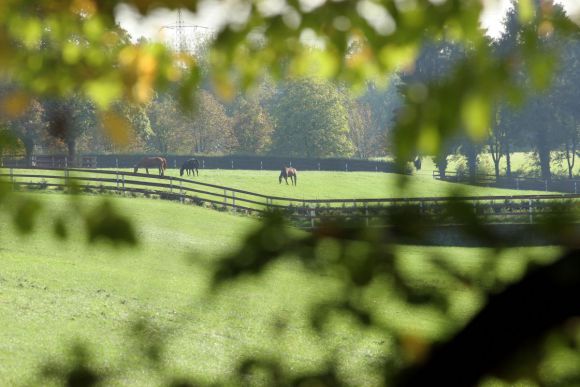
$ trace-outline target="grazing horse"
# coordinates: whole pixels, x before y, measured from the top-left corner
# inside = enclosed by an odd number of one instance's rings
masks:
[[[134,169],[134,173],[138,173],[137,172],[139,168],[145,168],[148,175],[149,174],[148,169],[153,167],[158,168],[160,176],[164,176],[164,172],[167,167],[167,162],[165,158],[161,157],[144,157],[135,165]]]
[[[422,161],[422,157],[420,156],[416,156],[413,161],[414,167],[415,165],[416,170],[420,170],[421,169]]]
[[[285,179],[287,186],[288,184],[287,178],[290,177],[290,179],[293,185],[297,185],[297,171],[295,168],[289,167],[284,166],[281,170],[279,178],[280,185],[283,178]]]
[[[197,176],[199,176],[199,172],[198,170],[199,166],[199,162],[197,159],[193,158],[184,162],[180,170],[180,176],[183,176],[184,172],[185,171],[186,171],[188,176],[189,176],[190,172],[195,176],[197,172]]]

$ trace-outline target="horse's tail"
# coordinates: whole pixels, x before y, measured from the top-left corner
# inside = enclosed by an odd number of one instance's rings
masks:
[[[296,186],[297,184],[297,172],[298,171],[294,170],[294,182]]]
[[[164,158],[162,158],[162,166],[163,170],[166,170],[167,168],[167,160]]]

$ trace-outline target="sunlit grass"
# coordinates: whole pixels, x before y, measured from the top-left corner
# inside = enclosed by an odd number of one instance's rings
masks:
[[[492,249],[397,247],[397,266],[411,285],[432,287],[448,294],[450,301],[448,314],[428,305],[409,307],[387,282],[377,280],[361,300],[373,310],[373,317],[384,329],[367,330],[345,317],[335,316],[325,335],[320,336],[310,327],[309,312],[314,304],[335,299],[344,285],[340,278],[312,273],[290,257],[272,265],[257,279],[244,278],[229,284],[216,293],[208,293],[211,265],[220,255],[239,247],[243,236],[257,224],[257,220],[169,202],[141,199],[110,199],[121,212],[131,217],[141,241],[137,248],[114,249],[107,244],[88,245],[85,239],[82,223],[71,214],[69,196],[56,195],[32,195],[44,204],[45,209],[38,220],[38,231],[27,237],[17,235],[6,217],[0,217],[0,326],[0,384],[9,385],[31,379],[46,361],[66,358],[67,349],[73,341],[87,342],[98,368],[114,375],[118,383],[136,385],[151,384],[161,376],[149,368],[139,349],[138,341],[130,335],[130,325],[144,317],[165,340],[161,367],[170,375],[193,375],[205,382],[226,382],[239,361],[248,355],[278,359],[288,373],[301,374],[312,371],[331,358],[335,359],[346,379],[361,385],[375,385],[381,374],[374,367],[393,355],[393,332],[429,340],[446,336],[457,329],[480,308],[484,299],[480,289],[495,290],[521,276],[531,253],[540,261],[553,257],[557,249],[515,249],[495,258]],[[50,218],[56,213],[68,214],[70,237],[64,242],[53,238]],[[434,253],[473,281],[472,285],[459,281],[433,264]],[[90,196],[81,198],[82,207],[91,208],[102,199]]]

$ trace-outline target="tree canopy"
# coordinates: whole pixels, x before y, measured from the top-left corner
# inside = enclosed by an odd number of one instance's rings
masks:
[[[520,0],[517,4],[518,33],[509,39],[510,52],[497,56],[479,24],[482,8],[481,0],[349,1],[311,2],[288,0],[273,8],[260,1],[236,0],[208,53],[206,69],[193,56],[174,52],[160,44],[142,41],[134,45],[114,20],[116,1],[76,0],[0,1],[0,77],[15,86],[0,101],[1,117],[18,117],[34,109],[36,98],[48,97],[49,130],[74,153],[78,137],[96,125],[120,143],[137,125],[146,136],[157,138],[173,123],[168,116],[156,117],[155,103],[183,106],[192,121],[174,133],[195,132],[193,148],[207,151],[231,147],[240,137],[246,147],[259,148],[255,141],[247,141],[242,122],[230,122],[225,108],[208,89],[226,101],[235,99],[238,89],[259,84],[267,68],[272,76],[288,83],[272,96],[273,150],[295,154],[352,155],[353,149],[349,135],[349,118],[336,87],[329,87],[328,79],[360,91],[371,81],[384,85],[395,70],[417,77],[402,88],[404,98],[393,128],[394,153],[403,162],[418,154],[438,154],[457,138],[485,141],[496,118],[496,103],[518,99],[535,113],[544,114],[535,93],[550,87],[557,64],[557,49],[547,44],[552,37],[576,36],[578,29],[551,1]],[[417,385],[443,380],[450,368],[459,368],[460,384],[471,385],[517,361],[541,384],[545,380],[533,359],[517,357],[520,349],[579,314],[575,297],[579,287],[577,249],[555,263],[547,263],[510,288],[502,279],[480,283],[434,257],[431,264],[436,272],[445,273],[457,288],[475,287],[482,306],[481,312],[463,328],[449,320],[456,293],[445,294],[432,285],[409,281],[395,244],[402,234],[418,239],[429,225],[428,221],[402,209],[389,214],[395,229],[377,229],[358,224],[329,223],[309,234],[292,231],[279,213],[266,215],[259,227],[250,231],[240,249],[218,260],[211,269],[210,294],[217,294],[246,280],[261,279],[267,268],[279,263],[293,265],[319,279],[330,274],[341,280],[334,301],[314,305],[308,316],[313,335],[323,343],[343,326],[353,327],[366,340],[386,337],[392,356],[368,367],[361,365],[360,372],[375,370],[384,384]],[[320,366],[310,373],[297,374],[282,368],[284,346],[273,348],[279,358],[253,352],[232,367],[231,374],[237,384],[247,383],[249,374],[280,385],[348,385],[342,378],[345,368],[354,367],[343,350],[319,357]],[[105,203],[91,214],[72,206],[86,222],[91,242],[99,237],[136,244],[136,236],[128,221]],[[409,309],[416,318],[435,318],[449,323],[449,329],[431,336],[415,332],[403,323],[393,324],[376,300],[385,292],[396,295],[396,307]],[[0,185],[0,202],[22,232],[32,231],[39,204]],[[465,204],[449,202],[449,212],[468,222],[466,237],[484,241],[497,250],[510,243],[509,238],[472,218]],[[55,367],[54,373],[63,384],[96,382],[108,376],[90,368],[81,349],[68,367]],[[437,56],[455,59],[444,77],[435,79],[418,71],[424,46]],[[573,230],[564,217],[570,213],[564,208],[559,219],[548,218],[540,231],[560,235],[563,248],[579,247]],[[204,2],[125,0],[145,15],[160,6],[196,10]],[[166,384],[178,383],[160,368],[159,347],[146,345],[142,352]],[[577,347],[578,323],[574,320],[563,331],[563,347]],[[121,101],[143,109],[136,120],[124,117]],[[274,334],[290,329],[283,315],[274,323]],[[534,133],[538,145],[550,143],[539,127]],[[141,324],[134,329],[155,338],[155,330]],[[54,220],[57,235],[64,235],[62,218]],[[571,370],[565,381],[578,381],[578,370]],[[484,266],[476,273],[486,280],[490,267]],[[323,49],[313,49],[306,38],[312,37]],[[0,144],[11,144],[0,127]],[[483,361],[476,361],[480,345],[485,348]],[[530,301],[528,294],[538,295],[539,307]],[[217,139],[212,134],[225,129],[227,136]],[[486,339],[492,331],[500,344]],[[522,262],[522,272],[536,263]],[[424,60],[425,69],[433,69],[432,62]],[[502,261],[492,260],[490,264],[495,269]],[[75,125],[80,116],[91,117]],[[74,107],[86,100],[82,110]],[[504,316],[514,317],[502,325]],[[159,141],[159,152],[167,145]],[[467,358],[469,367],[460,363]]]

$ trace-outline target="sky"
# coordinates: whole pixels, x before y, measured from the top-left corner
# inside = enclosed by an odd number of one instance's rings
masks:
[[[156,10],[145,18],[141,17],[138,12],[125,5],[120,5],[117,10],[117,19],[121,26],[128,31],[133,38],[137,39],[142,36],[150,39],[154,39],[170,35],[174,33],[169,27],[176,25],[177,17],[177,12],[166,10]],[[223,4],[233,4],[229,1],[206,1],[200,3],[200,9],[196,15],[186,12],[182,13],[184,24],[202,26],[217,31],[226,20],[234,20],[238,15],[230,10],[226,12]],[[484,4],[484,10],[481,20],[482,26],[486,28],[490,36],[497,37],[501,32],[501,22],[505,13],[509,7],[511,0],[481,0]],[[580,0],[554,0],[562,4],[567,12],[574,19],[580,21]],[[313,1],[320,2],[320,0],[308,0]]]

